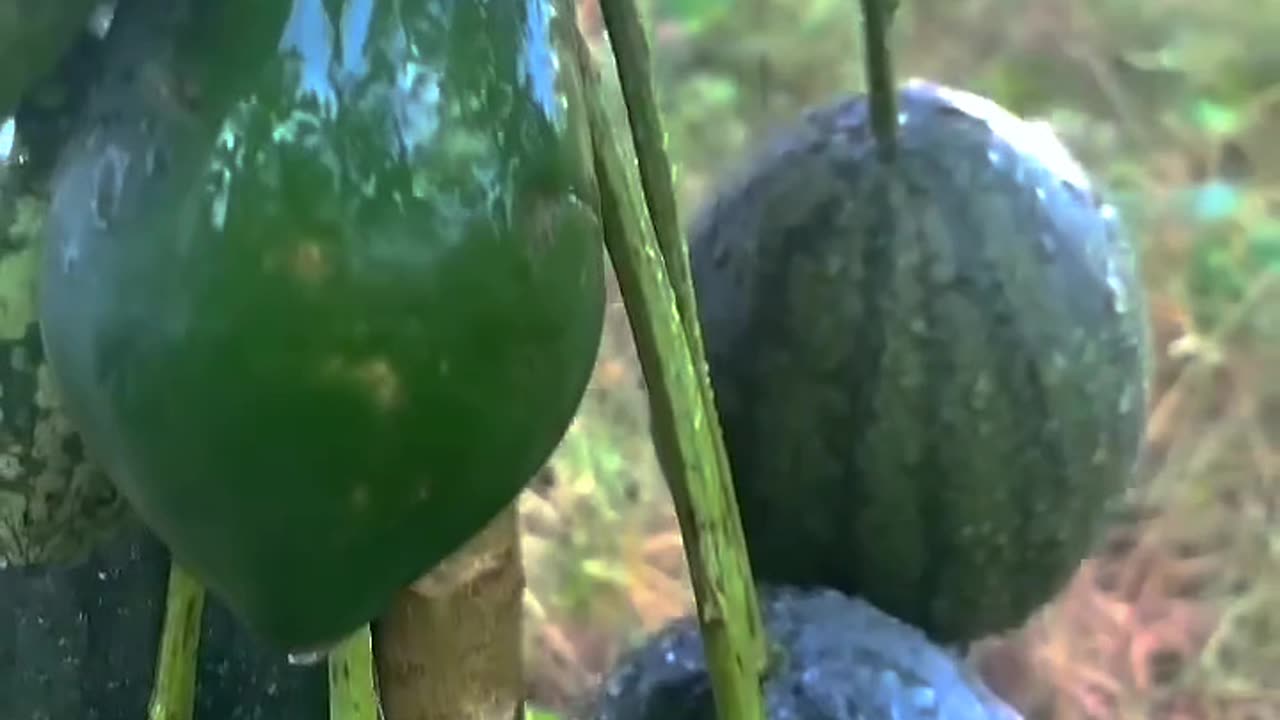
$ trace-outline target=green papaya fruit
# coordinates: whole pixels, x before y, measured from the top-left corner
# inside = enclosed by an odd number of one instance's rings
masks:
[[[294,0],[125,0],[106,40],[106,65],[82,132],[67,146],[54,185],[41,287],[40,317],[53,376],[89,451],[177,558],[269,645],[298,652],[329,646],[378,614],[395,593],[461,545],[512,499],[553,450],[576,410],[595,360],[603,320],[603,262],[579,76],[566,54],[574,16],[565,1],[489,0],[455,3]]]
[[[32,170],[44,163],[1,166],[0,187],[0,392],[0,718],[52,720],[136,720],[147,716],[165,607],[170,560],[169,551],[137,522],[103,471],[86,457],[82,442],[63,413],[51,379],[35,317],[35,287],[46,206],[39,192],[43,175]],[[256,640],[213,598],[204,604],[197,674],[196,717],[232,720],[315,720],[327,709],[327,677],[323,668],[294,668],[284,656]],[[43,154],[47,147],[34,142],[33,154]]]
[[[7,0],[0,4],[0,120],[12,114],[24,92],[52,71],[65,51],[70,47],[77,36],[86,30],[89,17],[98,0]]]
[[[825,586],[861,596],[944,642],[962,642],[1017,626],[1059,590],[1095,541],[1107,511],[1129,486],[1142,439],[1150,375],[1145,302],[1132,247],[1116,215],[1058,139],[980,96],[920,81],[899,92],[898,152],[889,163],[877,154],[864,96],[840,101],[814,111],[779,136],[739,182],[729,184],[697,220],[691,235],[691,265],[713,384],[753,568],[763,582]]]

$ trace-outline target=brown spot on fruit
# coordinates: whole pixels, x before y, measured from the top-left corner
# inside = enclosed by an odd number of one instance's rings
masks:
[[[331,358],[324,366],[322,370],[323,375],[328,378],[355,385],[367,396],[373,405],[383,412],[391,412],[404,402],[404,391],[400,375],[385,357],[375,357],[363,361],[353,362],[340,358]]]
[[[316,285],[326,280],[331,275],[331,266],[325,250],[316,241],[304,241],[295,247],[289,259],[289,270],[292,275],[305,284]]]

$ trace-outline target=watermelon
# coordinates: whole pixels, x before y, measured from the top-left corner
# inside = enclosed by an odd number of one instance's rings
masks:
[[[460,546],[511,501],[556,446],[576,410],[594,363],[602,327],[604,268],[579,76],[564,55],[574,16],[566,2],[345,3],[340,14],[322,0],[137,0],[120,4],[106,42],[104,73],[81,131],[64,152],[54,186],[41,284],[40,320],[53,376],[85,444],[149,528],[267,645],[300,653],[330,646],[382,612],[394,594]]]
[[[147,717],[164,614],[170,556],[165,547],[139,523],[131,522],[109,539],[91,548],[85,557],[73,564],[0,570],[0,717],[51,720],[136,720]],[[216,598],[207,600],[203,614],[197,672],[195,717],[228,720],[314,720],[328,716],[328,678],[325,666],[291,666],[284,655],[255,639]]]
[[[1147,318],[1133,248],[1116,215],[1072,156],[1044,126],[1023,121],[986,98],[926,81],[901,88],[896,158],[885,163],[875,151],[865,96],[845,98],[813,111],[780,135],[696,217],[691,234],[691,263],[709,366],[753,568],[761,581],[830,587],[861,596],[941,642],[960,643],[1017,626],[1059,590],[1095,541],[1106,514],[1129,485],[1143,433],[1149,371]]]
[[[767,715],[770,719],[803,720],[1018,720],[1019,714],[992,693],[962,660],[930,642],[921,632],[883,613],[864,601],[824,588],[761,587],[762,617],[775,652],[764,686]],[[715,720],[717,716],[699,628],[693,617],[685,617],[670,624],[620,660],[609,673],[584,717],[600,720]]]

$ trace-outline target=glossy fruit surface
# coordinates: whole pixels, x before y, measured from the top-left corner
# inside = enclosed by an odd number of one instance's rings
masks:
[[[0,570],[0,718],[51,720],[135,720],[148,717],[164,618],[170,555],[162,543],[135,522],[122,522],[122,529],[93,547],[79,562],[69,566]],[[287,657],[253,637],[218,600],[206,597],[202,616],[193,620],[201,625],[196,674],[195,717],[228,720],[312,720],[326,717],[328,706],[328,673],[324,666],[297,667],[288,664]]]
[[[859,595],[944,642],[964,641],[1017,626],[1060,589],[1095,539],[1106,510],[1129,484],[1142,436],[1147,397],[1147,319],[1133,251],[1112,208],[1099,200],[1085,174],[1053,135],[976,95],[916,82],[900,92],[898,154],[887,164],[876,153],[863,97],[817,109],[778,139],[741,182],[731,186],[703,213],[692,234],[691,261],[711,373],[753,564],[760,581],[828,586]]]
[[[93,547],[118,531],[127,518],[126,504],[100,468],[87,458],[81,439],[62,409],[43,347],[36,309],[42,230],[47,207],[24,168],[0,160],[0,571],[7,567],[36,575],[51,567],[63,567],[82,561]]]
[[[760,594],[763,619],[774,653],[764,687],[768,719],[781,720],[1020,720],[1018,713],[995,696],[961,659],[932,644],[921,632],[881,612],[863,600],[825,589],[765,587]],[[607,676],[588,716],[594,720],[716,720],[716,711],[701,636],[693,617],[671,623],[641,646],[622,658]]]
[[[438,563],[510,502],[559,441],[576,409],[595,359],[603,315],[603,261],[576,66],[562,57],[574,15],[552,0],[450,2],[135,0],[121,5],[107,41],[108,66],[86,129],[67,151],[56,186],[42,283],[41,318],[53,372],[87,445],[145,520],[184,563],[268,642],[293,651],[328,645],[380,613],[393,593]]]

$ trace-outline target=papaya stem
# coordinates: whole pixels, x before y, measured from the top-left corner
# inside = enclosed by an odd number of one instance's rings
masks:
[[[376,681],[373,669],[374,662],[370,627],[366,625],[339,645],[330,656],[328,661],[329,677],[329,720],[377,720],[381,718]]]
[[[703,357],[692,286],[687,271],[687,248],[674,212],[675,204],[647,69],[647,56],[638,14],[631,2],[602,0],[602,5],[633,123],[645,129],[632,131],[641,168],[649,165],[650,197],[657,197],[655,217],[646,214],[610,128],[593,65],[579,35],[578,43],[586,91],[605,240],[630,322],[650,400],[655,447],[673,497],[692,578],[701,632],[718,713],[722,720],[763,720],[765,716],[761,685],[765,666],[765,639],[738,510]],[[669,246],[664,249],[656,238],[655,226],[662,226]]]
[[[165,613],[154,683],[148,709],[148,720],[192,720],[194,713],[199,646],[205,595],[205,590],[199,582],[175,562],[171,561],[167,589]]]
[[[888,36],[892,17],[897,5],[897,0],[861,0],[863,18],[865,65],[872,132],[876,140],[880,159],[885,162],[891,162],[896,152],[897,119],[896,92]]]
[[[518,505],[513,501],[464,545],[408,587],[399,592],[386,612],[373,624],[373,640],[380,701],[386,720],[494,720],[518,717],[523,705],[525,690],[522,650],[523,592],[525,585],[520,543]]]

